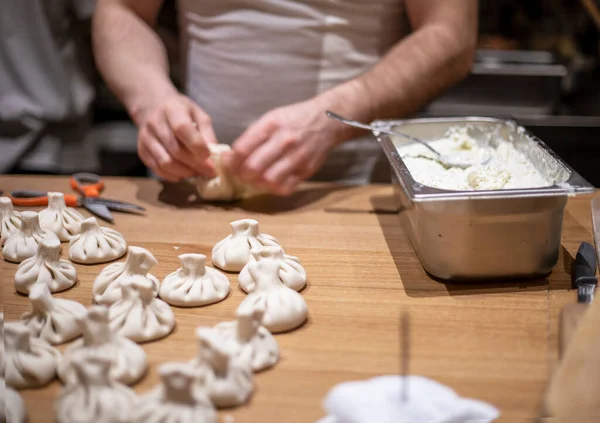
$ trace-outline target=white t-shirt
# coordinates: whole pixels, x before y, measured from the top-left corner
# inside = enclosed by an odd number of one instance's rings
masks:
[[[217,1],[179,0],[179,5],[183,51],[187,53],[184,78],[186,91],[212,118],[218,140],[230,144],[254,121],[271,109],[308,99],[321,92],[359,75],[375,64],[404,34],[403,0],[221,0]],[[369,182],[376,162],[381,156],[381,149],[371,136],[347,142],[334,151],[318,176],[323,179],[362,183]]]

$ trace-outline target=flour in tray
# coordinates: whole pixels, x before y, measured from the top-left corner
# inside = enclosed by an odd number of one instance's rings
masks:
[[[449,128],[445,138],[428,143],[442,154],[451,155],[461,161],[474,164],[465,169],[457,167],[447,168],[440,163],[436,155],[420,144],[412,144],[398,148],[398,152],[414,179],[421,184],[436,188],[450,190],[489,190],[531,188],[545,187],[551,185],[540,173],[526,156],[515,148],[513,144],[498,137],[496,146],[481,146],[468,132],[467,126]],[[481,163],[491,155],[491,159],[485,165]]]

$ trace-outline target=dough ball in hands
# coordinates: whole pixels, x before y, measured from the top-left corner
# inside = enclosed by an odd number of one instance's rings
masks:
[[[278,260],[265,258],[249,265],[248,270],[256,285],[253,291],[241,302],[240,309],[259,307],[265,310],[262,324],[271,332],[278,333],[292,330],[304,324],[307,319],[308,311],[306,302],[300,294],[283,284],[279,278],[280,264]]]
[[[230,151],[231,147],[226,144],[211,144],[209,147],[211,154],[211,159],[215,165],[216,176],[210,179],[204,178],[196,178],[196,186],[200,195],[204,200],[211,201],[229,201],[236,200],[239,196],[238,190],[231,177],[221,163],[221,156],[223,152]]]
[[[67,384],[57,399],[55,405],[56,420],[61,423],[80,423],[84,422],[97,423],[129,423],[132,409],[137,399],[134,390],[110,378],[111,358],[97,354],[86,357],[73,357],[72,364],[75,375],[75,380]]]
[[[119,262],[110,264],[103,269],[93,283],[92,290],[94,302],[98,304],[111,305],[122,298],[121,282],[132,277],[140,277],[148,279],[152,285],[153,296],[157,296],[160,284],[159,280],[148,272],[157,264],[156,258],[147,250],[143,248],[131,245],[128,249],[128,255],[125,262]]]
[[[248,362],[236,358],[234,349],[222,341],[215,330],[211,328],[200,327],[196,331],[200,346],[199,355],[191,362],[200,375],[199,380],[203,381],[212,402],[217,408],[233,407],[242,405],[249,401],[254,389],[253,374]]]
[[[168,303],[172,305],[185,307],[202,306],[218,302],[226,298],[231,290],[229,279],[222,273],[215,269],[206,267],[206,256],[202,254],[183,254],[178,257],[181,263],[182,267],[167,276],[163,282],[160,288],[159,296]]]
[[[104,227],[100,227],[95,217],[91,217],[84,220],[81,224],[81,228],[80,232],[71,238],[69,249],[69,257],[74,262],[84,264],[94,264],[105,263],[120,258],[126,253],[127,247],[127,243],[121,234],[112,228]]]
[[[232,233],[215,245],[212,251],[212,259],[213,265],[226,271],[235,272],[239,272],[248,262],[251,256],[250,249],[262,246],[276,246],[280,244],[275,238],[269,235],[259,233],[258,221],[251,219],[242,219],[230,223]]]
[[[60,353],[47,342],[32,336],[28,327],[21,322],[5,322],[4,327],[5,371],[5,379],[7,384],[16,389],[35,388],[45,386],[56,376],[57,365],[61,358]]]
[[[27,412],[24,401],[18,392],[7,386],[4,379],[0,378],[0,422],[15,423],[25,423],[27,420]]]
[[[38,213],[30,211],[26,211],[21,213],[21,227],[5,241],[2,251],[4,259],[12,262],[21,263],[22,261],[35,255],[39,245],[43,239],[52,238],[58,239],[54,233],[43,230],[40,226]]]
[[[166,363],[157,368],[162,382],[155,388],[144,396],[134,405],[131,417],[131,423],[145,423],[149,422],[172,423],[217,423],[218,419],[216,411],[208,396],[203,384],[198,382],[199,374],[190,364],[182,363]]]
[[[239,307],[236,312],[237,321],[221,322],[214,327],[215,331],[221,340],[235,351],[235,356],[239,359],[248,362],[255,373],[269,368],[275,365],[279,359],[279,348],[277,342],[274,337],[262,324],[265,310],[259,305],[254,305],[248,304],[244,307]]]
[[[110,330],[108,318],[108,309],[104,306],[96,305],[89,308],[85,317],[79,321],[83,331],[83,338],[77,340],[66,349],[58,368],[58,376],[63,382],[68,383],[76,381],[75,369],[72,363],[74,358],[78,357],[82,360],[97,355],[110,358],[111,363],[109,371],[110,378],[128,385],[135,383],[145,374],[148,366],[145,351],[134,342],[122,336],[115,334]]]
[[[9,197],[3,196],[0,199],[0,246],[5,244],[6,239],[18,231],[21,226],[21,213],[14,210],[12,201]]]
[[[171,333],[175,326],[175,318],[173,312],[167,303],[155,297],[152,290],[152,284],[147,278],[129,278],[121,283],[123,297],[109,308],[109,320],[111,330],[138,343],[156,340],[164,337]]]
[[[39,212],[39,217],[40,225],[43,229],[55,233],[62,242],[69,241],[71,237],[77,234],[80,230],[81,222],[86,218],[75,209],[67,206],[65,202],[64,194],[57,192],[48,192],[48,207]]]
[[[280,266],[279,275],[279,279],[283,284],[296,291],[301,291],[306,285],[307,276],[304,268],[300,263],[298,258],[284,253],[284,249],[279,246],[265,246],[251,249],[251,256],[250,260],[240,273],[238,279],[240,286],[245,292],[250,292],[255,288],[255,283],[248,269],[248,265],[266,258],[278,260]]]
[[[61,243],[55,235],[42,240],[34,256],[21,262],[17,269],[15,276],[15,289],[19,292],[25,294],[29,294],[31,287],[35,284],[46,284],[51,292],[56,292],[63,291],[72,287],[77,283],[77,273],[75,268],[69,261],[60,259],[61,249]]]
[[[87,315],[85,306],[75,301],[63,299],[53,298],[48,287],[44,282],[32,285],[29,296],[32,307],[31,311],[24,313],[20,318],[30,330],[33,336],[41,339],[53,345],[63,344],[76,338],[82,334],[82,328],[78,321],[84,318]]]

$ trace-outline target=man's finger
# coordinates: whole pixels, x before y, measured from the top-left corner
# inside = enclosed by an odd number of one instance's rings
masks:
[[[299,176],[295,175],[290,175],[282,185],[279,191],[277,192],[281,195],[289,195],[293,193],[297,187],[301,180]]]
[[[170,155],[160,141],[153,136],[149,136],[146,145],[150,153],[155,158],[159,171],[172,175],[178,180],[185,179],[197,175],[197,172],[186,164],[178,160],[174,157]]]
[[[178,178],[174,175],[160,169],[156,160],[145,145],[140,145],[138,152],[139,155],[144,164],[160,177],[168,181],[173,182],[177,182]]]
[[[170,156],[182,161],[189,160],[191,152],[176,138],[169,125],[165,117],[161,115],[162,116],[148,123],[149,132],[163,145]]]
[[[237,174],[241,166],[250,155],[254,151],[262,144],[269,139],[275,129],[276,125],[269,119],[263,117],[246,129],[238,139],[232,144],[232,154],[228,155],[224,158],[224,165],[232,173]]]
[[[257,147],[243,163],[241,166],[238,174],[241,179],[248,182],[259,181],[263,180],[264,172],[268,169],[291,148],[293,140],[291,136],[282,131],[278,131],[273,137]]]
[[[194,154],[199,150],[205,153],[204,156],[208,157],[208,150],[206,147],[199,130],[194,124],[190,110],[187,104],[183,102],[177,102],[169,105],[165,110],[166,119],[172,131],[178,140],[190,150]]]
[[[216,135],[213,127],[211,118],[202,110],[195,104],[190,105],[193,123],[197,128],[199,130],[203,140],[209,144],[216,144],[218,143]],[[207,147],[206,152],[207,156],[211,155]]]
[[[307,165],[305,155],[299,151],[293,151],[283,156],[268,169],[264,173],[263,178],[268,186],[272,189],[276,190],[281,187],[290,176],[301,173],[299,169]]]

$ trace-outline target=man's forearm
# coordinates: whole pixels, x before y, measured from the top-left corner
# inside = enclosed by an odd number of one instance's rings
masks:
[[[462,33],[457,29],[443,25],[431,24],[423,27],[394,46],[382,60],[371,69],[362,75],[327,92],[322,95],[324,103],[355,119],[369,122],[375,119],[401,118],[416,112],[442,92],[463,78],[469,71],[475,46],[476,34]]]
[[[93,22],[93,33],[94,53],[98,67],[108,86],[124,104],[132,118],[138,124],[143,120],[147,109],[160,99],[175,93],[176,89],[170,81],[168,70],[168,62],[165,48],[158,36],[149,24],[124,1],[112,0],[99,0]],[[152,20],[156,11],[148,9],[160,7],[160,1],[152,0],[147,3],[145,18]]]

